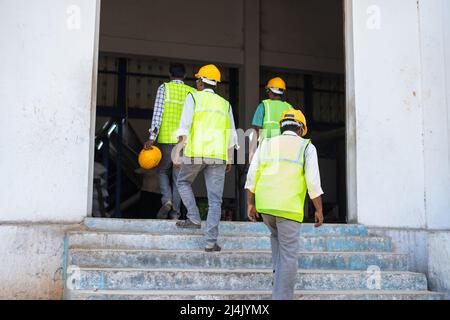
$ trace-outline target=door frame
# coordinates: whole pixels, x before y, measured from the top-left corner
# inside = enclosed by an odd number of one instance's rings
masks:
[[[354,62],[353,13],[353,0],[343,0],[345,61],[346,93],[346,157],[347,219],[347,223],[358,223],[357,206],[357,173],[356,140],[357,136],[356,117],[355,92]],[[92,208],[93,186],[94,163],[95,145],[95,128],[96,116],[97,94],[97,78],[99,51],[101,0],[96,0],[96,17],[95,40],[93,56],[92,84],[91,93],[91,103],[90,138],[89,156],[90,160],[88,177],[89,177],[87,189],[88,189],[87,215],[92,217]]]
[[[346,166],[347,200],[347,223],[358,223],[357,206],[357,165],[356,148],[357,130],[355,97],[354,46],[353,30],[354,26],[353,21],[353,0],[344,0],[344,34],[345,56],[346,88]]]

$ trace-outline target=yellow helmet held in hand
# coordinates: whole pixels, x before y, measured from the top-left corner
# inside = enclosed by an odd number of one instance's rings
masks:
[[[153,145],[151,150],[147,150],[143,149],[140,153],[138,159],[139,164],[141,168],[149,170],[154,168],[158,166],[162,158],[162,154],[159,148],[154,146]]]
[[[294,121],[303,125],[303,129],[302,136],[306,135],[308,131],[307,125],[306,118],[303,113],[299,110],[294,109],[290,109],[283,113],[282,117],[280,121],[280,126],[282,126],[282,123],[286,121]]]
[[[215,65],[212,64],[201,67],[199,71],[194,77],[199,78],[203,80],[207,80],[204,82],[212,85],[216,85],[217,82],[221,82],[221,74],[219,70]],[[207,81],[209,80],[210,82]]]
[[[266,87],[266,89],[268,89],[277,94],[283,94],[287,87],[285,82],[282,78],[278,77],[277,77],[270,80],[269,81]]]

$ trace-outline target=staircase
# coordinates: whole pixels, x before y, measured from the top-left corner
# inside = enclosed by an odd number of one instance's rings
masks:
[[[85,220],[86,228],[69,232],[66,236],[64,268],[66,275],[65,299],[119,299],[124,300],[147,299],[200,299],[243,300],[270,299],[272,277],[270,240],[267,228],[261,223],[243,223],[221,222],[219,242],[223,249],[221,253],[207,253],[203,251],[204,243],[202,230],[178,230],[173,221],[143,220],[122,220],[89,218]],[[370,235],[365,227],[360,225],[326,225],[318,229],[306,224],[302,228],[300,239],[299,268],[296,283],[296,299],[422,299],[443,299],[445,295],[428,291],[426,275],[408,272],[407,255],[394,253],[390,238]]]

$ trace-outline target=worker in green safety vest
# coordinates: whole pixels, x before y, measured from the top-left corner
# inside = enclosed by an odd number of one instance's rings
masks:
[[[266,86],[266,91],[268,98],[259,104],[255,112],[253,119],[252,124],[256,131],[256,137],[252,138],[250,142],[250,162],[257,147],[257,141],[261,142],[265,138],[271,138],[280,135],[280,128],[279,121],[283,113],[287,110],[292,109],[291,105],[283,100],[283,96],[285,93],[287,87],[285,82],[281,77],[276,77],[270,80],[269,80]]]
[[[196,75],[197,91],[188,95],[185,102],[180,127],[176,134],[179,138],[179,143],[173,159],[174,163],[181,166],[177,184],[182,200],[188,211],[186,220],[177,222],[178,228],[192,228],[197,229],[201,228],[201,219],[192,188],[193,183],[200,172],[204,173],[208,199],[208,211],[205,229],[205,236],[206,244],[205,251],[210,252],[220,251],[221,247],[217,244],[219,223],[221,219],[222,207],[221,209],[226,172],[230,170],[234,148],[238,148],[236,132],[232,109],[229,102],[216,93],[217,86],[221,79],[221,73],[215,65],[208,65],[201,68]],[[184,154],[181,158],[181,149],[184,149]]]
[[[170,76],[170,82],[165,83],[160,86],[157,92],[154,109],[149,141],[147,141],[144,147],[146,149],[151,149],[156,142],[162,153],[162,158],[158,168],[158,173],[162,198],[162,206],[157,214],[157,219],[178,219],[180,215],[181,199],[176,185],[179,169],[173,166],[171,154],[178,141],[175,134],[179,126],[185,99],[187,95],[196,90],[184,83],[186,73],[185,66],[179,63],[172,63],[169,68]]]
[[[246,185],[247,193],[247,213],[250,220],[256,222],[261,213],[264,222],[271,232],[271,239],[274,277],[273,300],[292,300],[294,296],[294,288],[298,266],[299,237],[300,227],[304,217],[304,208],[306,193],[308,192],[316,210],[315,215],[316,222],[315,226],[320,227],[323,223],[323,214],[321,196],[323,192],[321,188],[319,168],[316,148],[312,145],[310,140],[302,138],[307,134],[306,120],[302,112],[298,110],[290,109],[281,116],[280,125],[282,134],[276,137],[263,140],[255,153],[248,172]]]

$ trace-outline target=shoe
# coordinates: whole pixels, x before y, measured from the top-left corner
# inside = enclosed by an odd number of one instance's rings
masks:
[[[192,220],[186,219],[188,220],[181,220],[176,223],[176,226],[180,228],[195,229],[201,229],[201,224],[196,224],[191,221]]]
[[[206,247],[205,250],[207,252],[219,252],[221,251],[221,247],[215,243],[214,246],[210,247]]]
[[[172,210],[169,214],[169,219],[172,220],[178,220],[180,216],[180,214]]]
[[[168,218],[168,214],[172,208],[172,202],[170,201],[168,201],[161,207],[157,214],[157,219],[166,219]]]

